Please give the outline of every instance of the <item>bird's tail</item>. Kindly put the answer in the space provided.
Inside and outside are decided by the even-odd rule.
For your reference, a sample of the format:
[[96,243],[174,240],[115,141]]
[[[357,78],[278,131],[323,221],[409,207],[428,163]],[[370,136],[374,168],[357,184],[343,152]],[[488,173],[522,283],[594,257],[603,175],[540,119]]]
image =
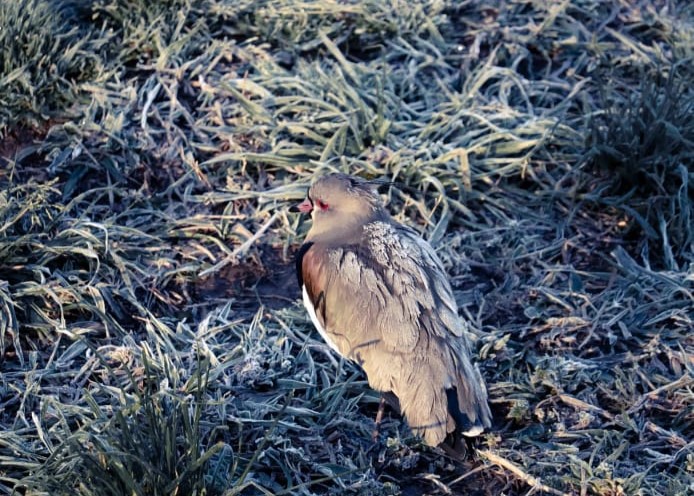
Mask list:
[[486,388],[478,368],[467,360],[463,360],[462,370],[458,370],[456,385],[446,390],[449,414],[455,422],[457,434],[467,437],[475,437],[491,426],[492,415],[489,406]]

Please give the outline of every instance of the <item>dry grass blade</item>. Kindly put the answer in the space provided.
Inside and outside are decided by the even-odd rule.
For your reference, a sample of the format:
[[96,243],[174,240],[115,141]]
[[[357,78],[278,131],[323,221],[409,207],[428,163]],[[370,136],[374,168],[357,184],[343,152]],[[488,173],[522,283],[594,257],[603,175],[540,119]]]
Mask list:
[[560,496],[565,496],[568,494],[543,484],[540,480],[539,480],[508,460],[487,450],[481,450],[477,452],[481,457],[496,465],[509,471],[516,477],[533,488],[540,491]]

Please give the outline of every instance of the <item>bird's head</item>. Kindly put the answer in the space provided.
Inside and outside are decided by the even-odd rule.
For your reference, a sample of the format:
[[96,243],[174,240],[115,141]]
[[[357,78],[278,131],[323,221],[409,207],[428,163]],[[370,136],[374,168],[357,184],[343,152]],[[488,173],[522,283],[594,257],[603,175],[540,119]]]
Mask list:
[[344,235],[368,222],[387,215],[382,205],[377,190],[378,184],[363,179],[342,174],[331,174],[322,177],[315,181],[308,191],[307,199],[292,209],[303,213],[311,213],[313,224],[307,239],[319,237],[329,238],[333,232],[335,236]]

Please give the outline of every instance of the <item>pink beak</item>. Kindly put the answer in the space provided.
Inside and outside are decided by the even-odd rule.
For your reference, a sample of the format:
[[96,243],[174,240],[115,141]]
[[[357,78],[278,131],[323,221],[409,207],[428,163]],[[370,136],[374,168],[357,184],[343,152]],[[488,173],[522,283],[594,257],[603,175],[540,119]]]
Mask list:
[[312,211],[313,209],[313,205],[311,201],[307,198],[301,203],[299,204],[294,208],[297,208],[299,212],[304,213],[308,213]]

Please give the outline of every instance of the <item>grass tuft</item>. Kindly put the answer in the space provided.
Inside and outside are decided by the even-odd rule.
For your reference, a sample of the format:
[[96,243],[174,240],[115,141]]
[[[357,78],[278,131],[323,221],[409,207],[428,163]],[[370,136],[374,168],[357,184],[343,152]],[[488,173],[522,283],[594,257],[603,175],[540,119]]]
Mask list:
[[[104,415],[103,409],[89,393],[85,398],[92,409],[84,412],[87,421],[76,430],[58,433],[62,439],[51,451],[50,455],[36,472],[18,482],[18,486],[32,492],[56,494],[72,494],[76,487],[83,494],[199,494],[206,488],[205,474],[208,462],[225,447],[223,443],[212,444],[208,449],[201,449],[201,421],[210,365],[200,360],[192,373],[193,387],[187,387],[172,361],[161,353],[156,357],[148,356],[152,351],[142,346],[141,356],[134,356],[121,348],[104,352],[92,350],[108,374],[104,380],[120,385],[121,390],[106,386],[106,392],[111,398],[111,415]],[[119,367],[121,359],[140,364],[133,369]],[[60,411],[62,405],[53,405]],[[70,426],[62,425],[62,430]]]
[[101,67],[101,61],[89,37],[84,38],[79,28],[64,15],[61,2],[50,2],[43,0],[22,0],[15,2],[1,2],[0,7],[0,77],[0,137],[6,136],[9,131],[18,127],[43,128],[47,120],[68,118],[79,95],[78,87],[79,83],[91,80]]
[[617,206],[630,220],[630,225],[623,234],[628,237],[650,240],[641,249],[650,248],[655,257],[670,271],[683,263],[691,262],[694,234],[692,213],[694,193],[692,178],[692,164],[694,160],[694,93],[689,84],[692,74],[686,65],[678,64],[667,69],[664,74],[643,73],[639,88],[602,86],[602,101],[605,111],[594,115],[591,122],[591,131],[587,140],[588,152],[586,160],[588,170],[596,175],[601,185],[599,201],[603,204]]

